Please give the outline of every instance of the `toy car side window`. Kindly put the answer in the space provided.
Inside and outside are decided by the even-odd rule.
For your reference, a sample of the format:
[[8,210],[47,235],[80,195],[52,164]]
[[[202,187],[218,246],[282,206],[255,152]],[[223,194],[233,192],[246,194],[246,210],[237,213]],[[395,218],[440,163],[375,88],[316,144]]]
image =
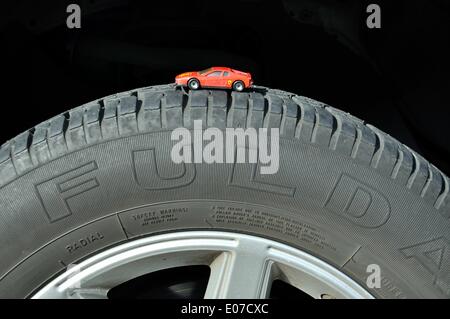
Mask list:
[[215,71],[213,72],[208,74],[207,76],[210,77],[218,77],[220,76],[222,72],[220,71]]
[[229,72],[225,71],[223,74],[224,77],[229,76]]

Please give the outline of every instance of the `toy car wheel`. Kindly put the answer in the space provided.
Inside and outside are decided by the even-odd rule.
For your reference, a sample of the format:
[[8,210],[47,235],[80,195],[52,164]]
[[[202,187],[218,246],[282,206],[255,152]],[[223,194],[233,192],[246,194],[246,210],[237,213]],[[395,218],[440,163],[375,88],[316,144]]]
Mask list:
[[232,86],[233,90],[240,92],[244,90],[245,86],[243,82],[241,81],[235,81]]
[[188,85],[189,89],[194,90],[195,90],[199,89],[200,85],[199,81],[196,79],[190,79],[188,83]]

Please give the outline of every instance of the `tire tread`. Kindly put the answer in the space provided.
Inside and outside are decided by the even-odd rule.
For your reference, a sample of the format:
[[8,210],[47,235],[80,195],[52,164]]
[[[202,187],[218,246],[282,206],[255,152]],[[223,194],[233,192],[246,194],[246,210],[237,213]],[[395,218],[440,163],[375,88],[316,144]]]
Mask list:
[[280,128],[280,133],[283,138],[294,139],[329,149],[370,168],[406,187],[435,208],[446,218],[450,218],[450,183],[448,177],[418,154],[382,131],[347,113],[309,98],[282,91],[259,87],[250,92],[228,92],[221,90],[204,90],[186,91],[180,87],[169,84],[143,88],[108,96],[73,109],[54,117],[15,137],[0,147],[0,188],[33,169],[67,153],[101,141],[145,132],[171,129],[182,126],[192,127],[194,120],[202,120],[206,125],[222,128],[229,127]]

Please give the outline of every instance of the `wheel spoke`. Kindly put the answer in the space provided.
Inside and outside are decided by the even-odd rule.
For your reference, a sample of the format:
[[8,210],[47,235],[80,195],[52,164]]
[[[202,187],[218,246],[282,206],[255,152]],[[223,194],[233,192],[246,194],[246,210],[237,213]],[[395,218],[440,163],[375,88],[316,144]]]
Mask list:
[[242,241],[235,251],[222,253],[210,264],[211,270],[210,277],[205,295],[206,299],[219,298],[232,298],[236,299],[241,298],[247,299],[254,298],[265,298],[270,288],[271,280],[271,268],[272,263],[266,257],[266,247],[262,245],[257,247],[249,245],[246,241]]
[[69,297],[71,299],[107,299],[108,297],[107,298],[108,289],[96,288],[88,288],[84,289],[82,288],[78,288],[80,289],[75,289],[71,291],[70,290]]

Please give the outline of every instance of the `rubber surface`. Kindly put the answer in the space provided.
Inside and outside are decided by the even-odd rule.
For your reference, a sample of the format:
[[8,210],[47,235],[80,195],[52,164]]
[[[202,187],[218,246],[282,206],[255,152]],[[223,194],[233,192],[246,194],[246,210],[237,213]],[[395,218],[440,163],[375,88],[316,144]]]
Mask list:
[[[450,199],[448,178],[419,155],[383,132],[348,114],[322,103],[286,92],[259,87],[241,93],[219,90],[186,91],[173,85],[162,85],[125,92],[94,101],[57,116],[14,138],[0,147],[0,239],[2,254],[0,261],[0,297],[26,297],[67,266],[109,246],[141,236],[182,229],[225,229],[260,235],[279,240],[303,249],[332,264],[365,286],[367,271],[368,264],[380,265],[382,288],[369,290],[377,297],[392,298],[419,297],[450,298]],[[280,127],[280,169],[276,175],[260,176],[254,164],[173,164],[170,159],[170,130],[183,126],[191,129],[195,119],[200,119],[210,127]]]

